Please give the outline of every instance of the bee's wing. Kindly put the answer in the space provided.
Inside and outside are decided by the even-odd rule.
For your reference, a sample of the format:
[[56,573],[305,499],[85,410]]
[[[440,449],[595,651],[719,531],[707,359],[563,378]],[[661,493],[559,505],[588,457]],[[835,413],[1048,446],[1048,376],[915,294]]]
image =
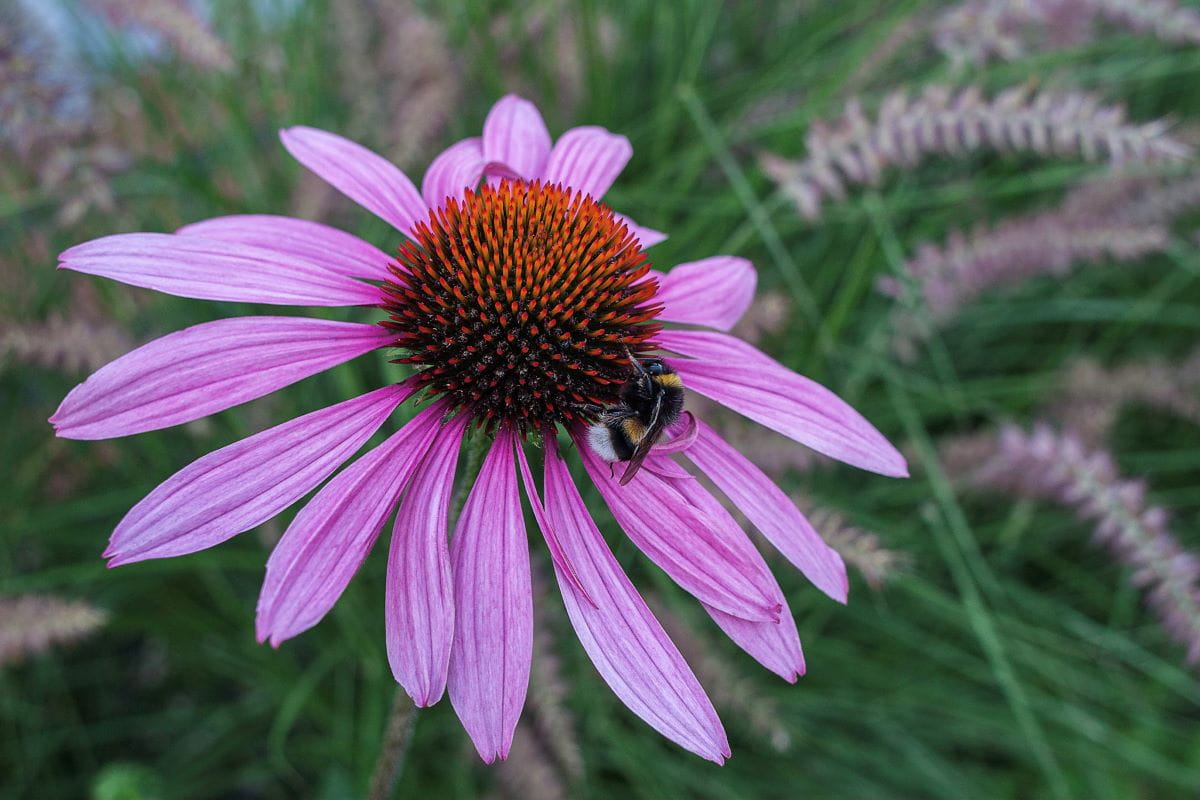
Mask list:
[[646,438],[650,438],[650,432],[654,431],[656,439],[662,428],[661,421],[661,413],[665,395],[663,391],[660,390],[655,393],[655,403],[647,425],[647,434]]
[[660,392],[656,397],[653,411],[644,435],[638,443],[619,482],[621,486],[628,484],[637,473],[653,446],[661,436],[663,429],[661,411],[664,395]]
[[628,484],[640,469],[645,459],[648,455],[654,443],[654,437],[650,434],[652,433],[649,429],[646,436],[639,443],[633,454],[630,458],[619,482],[622,486]]

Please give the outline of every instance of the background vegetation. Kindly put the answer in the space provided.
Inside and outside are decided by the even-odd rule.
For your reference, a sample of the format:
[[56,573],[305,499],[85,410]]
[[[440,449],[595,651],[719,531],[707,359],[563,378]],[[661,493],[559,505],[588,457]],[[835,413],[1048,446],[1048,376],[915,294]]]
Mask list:
[[[32,16],[19,5],[0,6],[0,419],[0,796],[16,798],[360,797],[368,786],[395,687],[383,650],[383,554],[378,549],[331,616],[278,651],[254,643],[253,610],[268,550],[292,514],[205,553],[106,571],[99,555],[119,517],[159,481],[212,448],[389,380],[393,366],[367,358],[199,423],[110,442],[58,441],[45,421],[67,391],[93,369],[138,343],[191,324],[254,309],[180,299],[54,270],[56,252],[93,237],[127,230],[165,231],[214,215],[263,211],[322,219],[390,248],[388,228],[300,170],[276,140],[279,127],[302,123],[338,131],[390,156],[416,177],[445,144],[478,131],[492,101],[511,90],[535,100],[555,135],[574,124],[597,123],[628,135],[636,155],[607,199],[671,238],[650,253],[659,267],[727,252],[754,260],[763,298],[745,332],[786,363],[843,395],[909,453],[914,478],[897,482],[829,464],[725,420],[726,430],[813,508],[852,566],[851,604],[836,606],[780,561],[773,564],[797,616],[810,672],[791,687],[737,650],[606,521],[604,528],[623,566],[655,602],[722,712],[735,755],[720,769],[668,744],[621,707],[587,662],[552,591],[542,593],[532,699],[510,761],[482,766],[447,702],[421,713],[394,796],[417,797],[1077,797],[1190,797],[1200,785],[1200,682],[1186,658],[1200,656],[1194,555],[1200,548],[1200,438],[1197,427],[1200,260],[1186,190],[1164,210],[1167,187],[1186,187],[1200,112],[1200,52],[1187,15],[1168,3],[825,2],[409,3],[98,0]],[[943,135],[928,156],[884,168],[872,186],[848,178],[807,218],[773,155],[797,164],[829,145],[848,99],[858,98],[869,122],[890,94],[936,86],[1090,93],[1139,124],[1166,117],[1174,127],[1129,132],[1137,182],[1114,187],[1108,205],[1063,215],[1060,204],[1081,186],[1113,186],[1103,147],[1094,163],[1080,157],[1089,136],[1108,142],[1120,120],[1099,116],[1060,148],[959,146]],[[937,280],[980,284],[947,314],[930,304],[915,259],[923,243],[1050,212],[981,262],[968,252]],[[1046,423],[1033,454],[992,435],[1006,422],[1022,432]],[[961,112],[921,111],[944,131],[964,125]],[[1137,201],[1156,205],[1158,216],[1121,226]],[[1061,131],[1053,104],[1030,124]]]

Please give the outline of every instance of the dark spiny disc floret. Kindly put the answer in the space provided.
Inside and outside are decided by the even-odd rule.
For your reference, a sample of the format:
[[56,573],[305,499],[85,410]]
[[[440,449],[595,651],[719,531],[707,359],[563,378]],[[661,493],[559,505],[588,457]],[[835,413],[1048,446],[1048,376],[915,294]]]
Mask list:
[[651,348],[646,343],[660,328],[650,321],[662,308],[652,302],[659,288],[637,239],[606,205],[563,187],[508,180],[467,193],[461,201],[452,198],[416,227],[412,239],[403,243],[383,289],[389,319],[381,323],[396,334],[394,345],[408,352],[396,361],[417,366],[417,384],[489,427],[507,421],[525,433],[555,424],[592,423],[601,408],[614,403],[631,370],[628,356]]

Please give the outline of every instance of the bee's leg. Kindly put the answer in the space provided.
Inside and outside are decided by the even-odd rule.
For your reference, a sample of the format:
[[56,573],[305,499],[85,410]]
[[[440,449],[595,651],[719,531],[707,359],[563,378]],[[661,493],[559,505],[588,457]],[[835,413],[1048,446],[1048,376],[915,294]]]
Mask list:
[[610,470],[610,479],[615,479],[615,462],[609,462]]
[[630,350],[626,347],[626,352],[635,371],[635,378],[638,388],[642,394],[649,395],[653,389],[652,379],[639,360],[634,356]]
[[626,346],[625,351],[630,362],[635,371],[636,371],[640,376],[646,374],[639,360],[634,356],[630,350]]

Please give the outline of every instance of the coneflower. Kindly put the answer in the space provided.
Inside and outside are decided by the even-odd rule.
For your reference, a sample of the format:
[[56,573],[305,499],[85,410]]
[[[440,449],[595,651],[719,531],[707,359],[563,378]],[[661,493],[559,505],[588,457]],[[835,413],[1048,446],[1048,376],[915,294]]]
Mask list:
[[[719,502],[670,459],[669,451],[682,451],[792,563],[833,599],[845,602],[848,584],[843,563],[766,474],[693,417],[625,486],[587,443],[586,428],[618,400],[637,359],[659,350],[689,388],[828,456],[886,475],[906,475],[905,460],[873,426],[833,393],[724,332],[737,322],[753,295],[756,273],[744,259],[720,256],[655,273],[644,252],[664,235],[635,225],[599,201],[632,156],[629,140],[597,127],[571,128],[554,143],[534,105],[511,95],[491,109],[481,137],[459,141],[432,161],[420,191],[386,159],[332,133],[297,126],[282,132],[283,144],[298,160],[406,236],[392,257],[366,242],[315,222],[276,216],[228,216],[187,226],[175,234],[135,233],[105,237],[66,250],[60,266],[186,297],[283,305],[362,306],[383,310],[381,325],[273,315],[217,320],[164,336],[105,366],[69,394],[51,420],[62,437],[98,440],[176,425],[237,405],[375,349],[393,350],[416,372],[408,379],[291,420],[203,457],[165,481],[124,516],[105,551],[111,566],[189,553],[218,544],[271,518],[325,481],[409,398],[426,406],[404,427],[335,476],[299,511],[269,558],[257,619],[258,637],[275,645],[315,625],[332,608],[396,508],[386,582],[386,647],[394,675],[420,707],[449,698],[483,759],[506,756],[528,689],[533,624],[529,556],[519,488],[522,483],[543,534],[571,622],[601,676],[630,709],[679,745],[719,763],[729,754],[725,732],[701,685],[619,566],[594,523],[556,442],[560,430],[574,440],[587,472],[632,540],[703,607],[737,644],[788,681],[804,671],[800,642],[783,593],[750,540]],[[471,426],[488,449],[450,538],[448,510],[460,449]],[[544,485],[537,487],[522,444],[526,439],[544,442]],[[708,328],[663,329],[664,322]]]

